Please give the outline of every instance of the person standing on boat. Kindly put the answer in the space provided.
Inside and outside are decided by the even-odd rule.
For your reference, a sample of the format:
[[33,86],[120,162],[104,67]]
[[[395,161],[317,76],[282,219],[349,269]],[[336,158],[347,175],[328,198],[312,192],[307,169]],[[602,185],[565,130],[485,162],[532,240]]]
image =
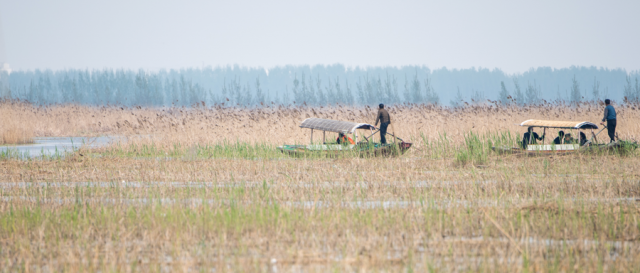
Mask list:
[[380,134],[381,142],[382,144],[386,144],[386,134],[388,126],[391,122],[390,120],[390,116],[387,110],[383,108],[385,107],[383,103],[379,104],[379,112],[378,110],[376,121],[374,126],[378,126],[377,125],[379,121],[381,123],[380,128]]
[[526,150],[527,149],[527,145],[532,144],[537,144],[537,140],[543,140],[545,136],[544,133],[542,137],[539,137],[539,135],[537,133],[533,132],[533,127],[528,127],[528,131],[525,133],[524,134],[522,142],[522,148]]
[[610,99],[606,99],[605,102],[606,106],[604,110],[604,116],[602,120],[601,125],[604,125],[604,122],[606,119],[607,123],[608,134],[611,140],[610,142],[615,142],[615,138],[616,120],[616,112],[614,108],[610,103]]

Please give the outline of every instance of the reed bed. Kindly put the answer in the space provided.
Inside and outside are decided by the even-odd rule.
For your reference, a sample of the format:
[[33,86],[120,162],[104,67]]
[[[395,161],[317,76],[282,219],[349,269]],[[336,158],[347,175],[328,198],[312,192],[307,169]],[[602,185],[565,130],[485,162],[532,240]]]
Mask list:
[[[514,121],[523,117],[516,108],[474,113],[472,109],[455,110],[413,106],[398,107],[392,117],[400,136],[408,136],[417,145],[406,155],[387,158],[365,158],[357,156],[326,158],[316,155],[293,159],[273,151],[281,140],[295,142],[294,136],[304,138],[297,125],[301,116],[293,113],[318,110],[301,108],[265,109],[127,109],[60,106],[46,108],[51,123],[56,121],[54,112],[78,111],[80,120],[104,110],[101,124],[122,123],[122,118],[107,115],[125,111],[128,116],[174,111],[161,119],[202,112],[203,124],[216,125],[211,119],[226,112],[277,111],[255,121],[243,115],[245,123],[234,124],[231,116],[218,124],[234,127],[236,139],[225,137],[224,130],[199,133],[188,121],[177,131],[161,126],[167,121],[154,120],[153,128],[111,128],[102,132],[142,138],[97,149],[82,148],[70,155],[43,159],[20,160],[10,156],[0,159],[0,268],[15,271],[240,271],[264,272],[389,271],[422,272],[426,271],[571,272],[632,271],[640,266],[640,177],[638,151],[622,153],[585,153],[530,157],[492,153],[491,145],[514,145],[520,135],[509,125],[495,129],[468,128],[463,124],[479,124],[510,112]],[[465,117],[450,127],[429,129],[423,114],[437,121],[438,111],[451,111],[449,118]],[[85,134],[97,133],[89,122],[86,128],[78,128],[79,121],[58,127]],[[281,131],[268,124],[269,117],[292,125]],[[632,125],[627,123],[618,130],[631,138],[638,135]],[[420,120],[424,122],[418,131],[408,126]],[[626,119],[636,109],[620,109]],[[36,132],[45,132],[48,125],[36,125]],[[543,113],[543,106],[526,111]],[[326,117],[340,120],[342,114]],[[36,107],[14,103],[16,107]],[[339,111],[339,106],[324,111]]]
[[1,103],[0,110],[0,145],[28,144],[33,143],[34,133],[33,128],[29,122],[32,122],[31,118],[24,116],[25,112],[24,108],[16,107],[8,103]]
[[140,158],[125,156],[81,156],[76,155],[52,160],[3,160],[0,188],[0,244],[3,254],[2,267],[19,270],[114,271],[159,270],[200,271],[211,268],[224,271],[325,271],[329,270],[422,271],[428,270],[483,271],[627,271],[638,266],[640,227],[638,221],[640,188],[637,156],[610,154],[585,154],[545,157],[528,157],[488,155],[485,165],[459,165],[455,158],[441,157],[259,159],[229,158]]
[[[170,146],[179,143],[186,145],[219,143],[226,140],[248,143],[269,143],[275,145],[310,142],[310,130],[300,129],[299,125],[305,118],[314,117],[359,122],[374,123],[377,109],[367,106],[346,106],[338,105],[318,107],[270,105],[259,108],[239,108],[217,105],[210,107],[181,108],[173,107],[157,108],[110,106],[101,107],[72,105],[35,106],[31,104],[17,101],[0,102],[3,118],[21,117],[20,123],[29,125],[35,137],[58,136],[137,135],[142,143],[152,141],[157,145]],[[445,131],[448,139],[456,143],[463,143],[465,134],[472,132],[481,135],[500,132],[511,132],[521,136],[527,129],[516,125],[527,119],[569,120],[599,122],[602,118],[604,106],[593,103],[583,103],[576,106],[549,104],[522,107],[508,106],[487,103],[459,108],[448,108],[430,105],[398,105],[388,107],[393,123],[389,130],[406,139],[419,145],[425,140],[437,141]],[[617,131],[621,139],[634,139],[640,136],[640,104],[616,105],[618,117]],[[605,133],[600,135],[600,140],[606,139]]]

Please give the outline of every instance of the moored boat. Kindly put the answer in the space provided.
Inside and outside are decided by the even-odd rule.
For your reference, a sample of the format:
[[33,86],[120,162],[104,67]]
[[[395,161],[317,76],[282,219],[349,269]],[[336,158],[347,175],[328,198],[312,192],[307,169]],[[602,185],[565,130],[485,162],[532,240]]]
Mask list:
[[[375,142],[376,135],[381,131],[371,124],[315,118],[308,118],[301,123],[300,128],[311,129],[310,141],[308,145],[284,145],[277,148],[283,152],[292,156],[304,156],[309,155],[332,156],[348,155],[365,156],[386,156],[399,155],[405,153],[412,145],[412,143],[406,142],[392,133],[386,133],[391,136],[392,142],[383,144],[379,142]],[[322,142],[314,142],[314,130],[322,132]],[[342,135],[343,143],[338,143],[338,141],[330,141],[336,133]],[[330,138],[326,138],[328,133]]]
[[[593,131],[599,129],[595,123],[584,121],[579,122],[571,121],[561,121],[541,120],[529,119],[517,125],[525,127],[543,128],[543,136],[545,136],[547,129],[552,130],[570,130],[570,132],[578,132],[579,138],[575,139],[564,139],[571,134],[557,134],[559,143],[549,142],[543,137],[542,144],[537,143],[533,137],[529,137],[530,143],[520,143],[520,147],[512,147],[506,146],[492,147],[493,150],[499,153],[522,153],[535,155],[540,154],[561,154],[574,153],[582,151],[592,151],[621,150],[629,148],[634,149],[638,147],[637,143],[628,141],[620,140],[610,143],[599,143],[597,137],[606,127],[606,126],[597,133]],[[590,130],[590,138],[587,140],[587,135],[580,131]]]

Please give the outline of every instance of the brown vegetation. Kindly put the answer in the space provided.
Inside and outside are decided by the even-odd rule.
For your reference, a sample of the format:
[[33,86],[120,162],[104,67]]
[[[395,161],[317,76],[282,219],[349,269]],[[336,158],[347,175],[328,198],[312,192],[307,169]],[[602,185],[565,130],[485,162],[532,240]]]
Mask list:
[[553,158],[493,157],[487,168],[454,168],[451,159],[414,158],[257,160],[235,159],[196,160],[154,160],[114,157],[98,158],[78,156],[52,161],[3,161],[1,177],[3,200],[0,204],[0,248],[3,252],[2,267],[16,269],[28,267],[33,271],[47,267],[59,271],[160,269],[178,271],[206,271],[211,268],[239,271],[305,270],[320,272],[332,270],[406,270],[425,271],[431,268],[447,271],[595,271],[599,269],[625,271],[639,266],[637,258],[640,253],[640,216],[638,159],[634,157],[601,156],[597,158],[580,155]]
[[[444,131],[453,142],[462,143],[466,132],[482,133],[524,129],[512,125],[530,118],[600,121],[601,109],[591,104],[573,108],[542,106],[522,109],[487,106],[454,110],[422,106],[397,106],[390,110],[399,135],[413,137],[418,146],[407,155],[390,158],[340,158],[234,157],[230,151],[226,157],[139,156],[134,150],[141,146],[123,146],[120,153],[84,150],[64,158],[52,160],[0,160],[0,220],[0,267],[13,271],[254,271],[260,272],[291,271],[481,271],[502,272],[547,271],[566,272],[629,271],[640,266],[640,190],[637,151],[628,155],[583,153],[560,156],[525,157],[489,154],[482,164],[457,165],[450,151],[437,155],[425,148],[421,134],[434,141]],[[39,135],[85,135],[104,134],[151,135],[154,141],[164,145],[217,143],[224,139],[278,144],[309,139],[298,125],[306,116],[373,122],[374,109],[353,107],[236,109],[232,108],[158,109],[97,108],[76,106],[37,107],[14,103]],[[618,107],[620,137],[634,138],[639,135],[636,107]]]
[[24,144],[33,143],[34,133],[32,129],[31,124],[36,121],[36,120],[26,114],[25,108],[9,103],[0,103],[0,145]]
[[[377,109],[367,106],[363,107],[341,106],[314,107],[300,106],[293,107],[269,106],[253,109],[217,106],[193,108],[153,108],[112,106],[108,107],[98,107],[70,105],[40,107],[18,102],[5,102],[0,105],[0,109],[10,108],[15,117],[19,116],[22,120],[21,124],[29,124],[36,136],[69,136],[116,135],[143,135],[152,137],[156,143],[215,143],[224,140],[236,140],[249,143],[264,142],[275,144],[305,142],[309,139],[310,130],[304,130],[297,127],[305,119],[311,117],[374,123]],[[391,115],[393,127],[389,129],[395,131],[398,135],[416,143],[421,141],[421,134],[432,140],[438,139],[440,134],[446,133],[451,140],[461,142],[465,133],[472,131],[478,134],[510,131],[522,134],[526,129],[515,125],[527,119],[540,119],[601,122],[603,111],[603,106],[585,102],[577,107],[548,104],[538,106],[516,107],[507,107],[494,104],[485,104],[455,109],[426,105],[404,105],[392,106],[388,109]],[[640,137],[640,106],[625,104],[617,107],[618,120],[617,131],[620,138],[630,139]]]
[[2,129],[1,134],[2,136],[0,144],[5,145],[9,145],[26,144],[33,143],[33,135],[30,130],[21,128],[19,125],[11,125],[5,124]]

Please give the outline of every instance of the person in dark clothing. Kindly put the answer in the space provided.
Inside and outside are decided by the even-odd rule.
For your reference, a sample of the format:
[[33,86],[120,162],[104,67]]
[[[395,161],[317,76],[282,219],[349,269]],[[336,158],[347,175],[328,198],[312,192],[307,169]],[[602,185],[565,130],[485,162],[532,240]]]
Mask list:
[[528,127],[528,131],[524,134],[522,142],[522,148],[526,150],[527,149],[527,145],[532,144],[537,144],[537,140],[542,140],[544,139],[544,135],[541,137],[539,137],[539,135],[537,133],[533,132],[533,127]]
[[602,120],[601,125],[604,125],[604,122],[606,119],[607,123],[608,134],[611,140],[610,142],[615,142],[616,117],[616,112],[614,108],[610,103],[610,99],[606,99],[605,102],[606,106],[604,112],[604,116]]
[[386,134],[388,125],[391,123],[389,113],[384,108],[384,104],[379,104],[379,109],[376,120],[374,127],[375,125],[376,127],[379,121],[381,123],[380,128],[380,134],[381,142],[382,144],[386,144]]
[[558,145],[563,144],[564,135],[565,135],[564,131],[559,131],[558,133],[558,137],[556,137],[553,141],[554,144]]
[[580,146],[586,145],[584,144],[587,142],[587,138],[585,133],[584,132],[580,132],[579,135],[579,142]]
[[564,143],[567,144],[574,144],[576,141],[571,134],[566,134],[565,136]]
[[339,144],[350,144],[355,145],[355,142],[349,137],[348,137],[342,133],[339,133],[339,135],[336,141]]

